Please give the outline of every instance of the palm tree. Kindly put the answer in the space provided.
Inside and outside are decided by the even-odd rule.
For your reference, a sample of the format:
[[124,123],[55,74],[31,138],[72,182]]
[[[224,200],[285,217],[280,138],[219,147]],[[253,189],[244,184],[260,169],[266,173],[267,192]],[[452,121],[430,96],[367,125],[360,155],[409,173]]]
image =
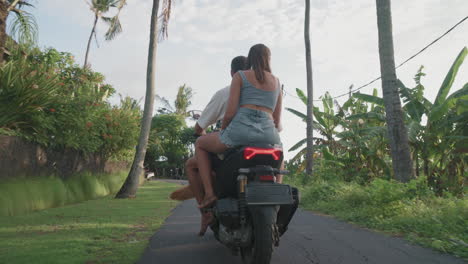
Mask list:
[[38,33],[37,25],[34,18],[31,14],[20,9],[26,6],[32,6],[28,0],[0,0],[0,65],[3,61],[3,56],[7,37],[6,30],[6,22],[9,15],[11,13],[15,14],[15,19],[10,25],[10,34],[15,37],[19,43],[34,43],[37,38],[37,31]]
[[[119,17],[121,9],[125,6],[127,0],[92,0],[88,4],[91,10],[94,14],[94,20],[92,29],[88,40],[86,52],[85,56],[84,67],[88,66],[88,58],[91,44],[93,37],[96,37],[96,30],[97,22],[101,19],[109,25],[109,27],[105,35],[105,40],[113,40],[122,30],[121,23],[120,25]],[[117,14],[112,17],[106,17],[102,15],[107,12],[112,8],[117,8]]]
[[178,91],[175,102],[176,113],[185,116],[183,117],[189,116],[188,109],[188,108],[191,104],[191,100],[193,96],[193,92],[191,87],[189,87],[185,84],[178,88]]
[[312,70],[311,55],[309,26],[310,22],[310,0],[305,0],[305,22],[304,27],[305,49],[306,60],[307,82],[307,125],[306,136],[307,140],[306,163],[306,173],[311,177],[313,173],[313,155],[314,151],[313,146],[313,87]]
[[403,114],[400,99],[398,92],[398,86],[395,68],[392,29],[391,7],[390,0],[376,0],[377,15],[379,42],[380,68],[381,68],[383,97],[385,106],[387,127],[389,138],[392,160],[393,171],[396,179],[402,182],[407,182],[413,177],[413,169],[408,140],[407,130],[403,121]]
[[[151,125],[155,94],[155,74],[156,58],[158,26],[158,13],[160,0],[153,0],[153,5],[151,19],[149,48],[148,57],[146,93],[143,116],[141,123],[141,129],[135,156],[131,169],[127,178],[123,185],[117,194],[115,198],[128,198],[135,197],[139,184],[140,175],[143,173],[143,166],[146,153]],[[161,41],[167,34],[168,21],[170,17],[171,4],[171,0],[164,0],[161,18],[162,24],[160,31]]]

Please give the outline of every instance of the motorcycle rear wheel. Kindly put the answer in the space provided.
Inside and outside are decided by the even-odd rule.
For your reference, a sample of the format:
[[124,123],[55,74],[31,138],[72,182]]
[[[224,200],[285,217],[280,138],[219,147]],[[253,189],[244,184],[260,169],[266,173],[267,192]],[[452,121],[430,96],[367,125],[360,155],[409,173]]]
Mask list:
[[241,254],[244,264],[268,264],[270,263],[273,250],[273,246],[275,241],[275,229],[277,212],[275,206],[257,206],[250,209],[251,217],[253,225],[253,237],[252,246],[241,248]]

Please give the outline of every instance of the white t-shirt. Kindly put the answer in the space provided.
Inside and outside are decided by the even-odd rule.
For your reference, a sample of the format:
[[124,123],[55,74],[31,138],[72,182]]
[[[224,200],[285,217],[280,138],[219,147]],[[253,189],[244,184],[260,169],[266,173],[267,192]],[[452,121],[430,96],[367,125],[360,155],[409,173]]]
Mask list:
[[226,111],[228,101],[230,93],[230,86],[227,86],[222,89],[216,92],[211,99],[203,111],[200,117],[197,121],[198,125],[203,129],[205,129],[209,126],[216,123],[218,120],[222,120]]

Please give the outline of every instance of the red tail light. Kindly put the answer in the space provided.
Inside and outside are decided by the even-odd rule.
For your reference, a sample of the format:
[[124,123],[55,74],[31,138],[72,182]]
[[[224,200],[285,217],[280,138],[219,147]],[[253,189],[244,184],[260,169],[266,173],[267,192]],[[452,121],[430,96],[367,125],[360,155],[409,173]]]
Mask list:
[[275,161],[280,159],[282,154],[282,150],[277,148],[262,148],[248,147],[244,149],[244,159],[249,160],[256,156],[257,155],[271,155]]
[[270,181],[274,182],[276,181],[275,176],[271,175],[263,175],[259,176],[260,181]]

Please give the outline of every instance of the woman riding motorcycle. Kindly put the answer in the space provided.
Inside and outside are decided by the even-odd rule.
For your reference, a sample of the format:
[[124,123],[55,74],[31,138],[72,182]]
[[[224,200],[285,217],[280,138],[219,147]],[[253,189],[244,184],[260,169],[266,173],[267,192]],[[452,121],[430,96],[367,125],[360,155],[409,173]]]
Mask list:
[[248,56],[249,70],[237,72],[232,79],[227,109],[225,114],[221,131],[209,134],[201,137],[196,141],[195,150],[199,171],[203,184],[205,192],[204,200],[200,203],[199,208],[206,208],[211,206],[217,199],[214,192],[211,175],[211,161],[209,153],[221,153],[232,147],[246,145],[262,145],[266,144],[277,145],[281,144],[280,138],[277,130],[280,123],[282,99],[282,95],[278,78],[271,73],[270,61],[271,55],[269,48],[262,44],[256,44],[250,48]]

